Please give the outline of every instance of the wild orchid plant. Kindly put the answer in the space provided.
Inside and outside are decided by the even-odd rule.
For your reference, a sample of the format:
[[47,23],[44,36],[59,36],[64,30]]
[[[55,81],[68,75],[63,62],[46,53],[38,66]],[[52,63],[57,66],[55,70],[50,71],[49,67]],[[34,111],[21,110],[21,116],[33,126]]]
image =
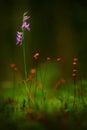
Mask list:
[[25,49],[24,36],[25,31],[30,31],[30,24],[26,21],[30,19],[30,16],[27,16],[28,11],[27,13],[26,11],[23,15],[23,21],[21,27],[21,31],[19,31],[17,32],[16,41],[16,45],[21,45],[23,49],[23,53],[24,63],[24,69],[25,77],[24,75],[25,80],[23,80],[27,93],[29,99],[29,103],[31,101],[33,103],[34,103],[30,93],[29,89],[27,85],[27,82],[26,81],[28,77],[27,76],[26,60],[26,53]]
[[26,79],[27,79],[27,75],[26,62],[25,48],[24,37],[24,32],[26,31],[30,31],[30,24],[26,21],[31,18],[29,17],[31,16],[27,16],[27,12],[26,11],[23,15],[23,22],[21,28],[22,30],[19,32],[18,30],[16,40],[16,45],[21,45],[23,49],[23,52],[24,64],[25,78]]

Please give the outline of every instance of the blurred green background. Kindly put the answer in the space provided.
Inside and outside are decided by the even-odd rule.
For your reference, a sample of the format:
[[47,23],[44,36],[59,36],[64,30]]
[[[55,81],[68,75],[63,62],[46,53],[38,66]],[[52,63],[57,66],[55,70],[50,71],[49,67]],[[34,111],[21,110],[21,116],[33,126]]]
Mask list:
[[23,63],[22,48],[18,46],[16,46],[16,33],[19,29],[20,32],[20,28],[22,21],[22,16],[24,12],[29,11],[28,13],[31,17],[30,21],[30,25],[31,31],[26,33],[25,37],[27,56],[27,67],[29,70],[32,66],[32,62],[33,56],[35,52],[39,52],[42,59],[42,60],[46,58],[48,56],[52,57],[54,59],[58,57],[63,57],[65,62],[65,67],[66,71],[69,75],[70,76],[72,72],[72,67],[73,57],[78,57],[79,67],[79,71],[85,79],[87,75],[87,44],[87,2],[84,0],[0,0],[0,81],[9,80],[10,80],[11,76],[10,69],[10,64],[12,63],[16,63],[20,69],[21,72],[23,72]]

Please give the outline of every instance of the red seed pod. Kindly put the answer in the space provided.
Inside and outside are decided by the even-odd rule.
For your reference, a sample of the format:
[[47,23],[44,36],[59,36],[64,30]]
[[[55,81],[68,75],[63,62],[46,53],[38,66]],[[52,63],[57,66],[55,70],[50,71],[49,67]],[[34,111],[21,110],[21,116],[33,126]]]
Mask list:
[[39,57],[39,53],[35,53],[34,56],[34,58],[36,61]]
[[10,67],[13,68],[16,66],[13,62],[11,65],[10,63]]
[[78,71],[75,69],[72,70],[74,74],[75,73]]
[[36,73],[36,69],[34,68],[33,67],[30,71],[30,74],[35,74]]
[[47,61],[50,61],[52,59],[49,57],[47,57]]
[[79,59],[75,58],[73,60],[74,62],[78,62],[76,61]]
[[55,60],[60,61],[62,60],[62,58],[58,58]]
[[74,73],[71,75],[74,77],[76,77],[76,74]]
[[76,65],[78,63],[74,62],[73,61],[73,65]]
[[18,72],[18,68],[16,66],[14,69],[15,72]]

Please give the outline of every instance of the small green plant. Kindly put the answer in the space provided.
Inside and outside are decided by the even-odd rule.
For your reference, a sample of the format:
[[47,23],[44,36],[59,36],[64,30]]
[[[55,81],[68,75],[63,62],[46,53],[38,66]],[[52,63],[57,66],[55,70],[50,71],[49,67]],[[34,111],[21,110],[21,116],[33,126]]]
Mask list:
[[75,58],[74,57],[73,62],[74,67],[72,71],[73,71],[72,76],[73,76],[74,88],[74,96],[73,107],[75,107],[76,103],[77,90],[77,58]]

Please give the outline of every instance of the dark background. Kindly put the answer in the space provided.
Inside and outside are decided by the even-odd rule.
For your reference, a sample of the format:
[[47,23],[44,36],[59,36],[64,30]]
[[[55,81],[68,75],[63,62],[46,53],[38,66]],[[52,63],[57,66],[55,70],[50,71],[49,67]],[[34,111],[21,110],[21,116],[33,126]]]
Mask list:
[[39,52],[42,59],[42,60],[46,58],[48,56],[52,57],[53,59],[59,57],[63,57],[65,61],[66,71],[66,73],[70,73],[71,74],[72,67],[73,57],[78,57],[79,68],[79,72],[83,75],[82,76],[86,78],[87,74],[87,21],[87,2],[84,0],[0,0],[0,80],[10,80],[11,75],[10,74],[10,64],[12,63],[16,63],[20,69],[21,73],[23,70],[23,60],[22,51],[21,47],[17,46],[16,45],[16,32],[21,29],[20,28],[22,21],[22,16],[24,12],[29,11],[28,13],[31,17],[30,22],[31,31],[30,32],[26,32],[26,36],[25,42],[26,40],[27,61],[27,69],[31,68],[32,64],[32,62],[33,54],[38,51]]

